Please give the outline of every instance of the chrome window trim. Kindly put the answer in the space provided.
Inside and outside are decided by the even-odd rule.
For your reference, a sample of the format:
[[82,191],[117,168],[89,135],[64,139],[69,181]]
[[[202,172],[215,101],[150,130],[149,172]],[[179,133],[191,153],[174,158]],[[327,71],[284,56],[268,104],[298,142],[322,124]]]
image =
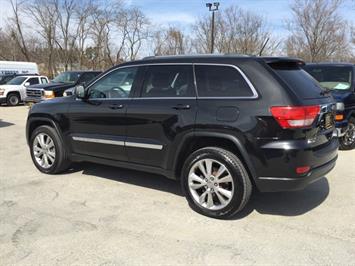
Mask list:
[[[193,76],[195,88],[195,92],[196,96],[194,97],[148,97],[144,98],[140,97],[115,98],[90,98],[90,100],[126,100],[149,99],[257,99],[259,96],[254,86],[249,79],[245,74],[240,68],[236,66],[231,64],[207,63],[141,63],[143,64],[138,64],[121,66],[111,70],[89,85],[88,90],[100,80],[105,77],[109,74],[115,71],[126,68],[137,67],[167,65],[193,65]],[[242,97],[235,96],[227,97],[229,96],[217,97],[219,96],[211,97],[207,97],[199,96],[198,93],[197,83],[195,70],[195,66],[199,66],[200,65],[215,66],[219,66],[230,67],[235,69],[239,72],[246,82],[253,93],[253,96],[240,96]]]

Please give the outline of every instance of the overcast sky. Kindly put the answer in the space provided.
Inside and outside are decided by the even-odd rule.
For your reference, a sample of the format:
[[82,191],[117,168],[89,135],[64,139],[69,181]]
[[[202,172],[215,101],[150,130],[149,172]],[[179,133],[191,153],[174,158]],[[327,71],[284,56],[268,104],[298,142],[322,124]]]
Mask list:
[[[205,3],[209,1],[201,0],[125,0],[129,5],[141,7],[153,23],[166,25],[173,24],[171,25],[178,24],[183,27],[187,27],[200,16],[208,13]],[[290,17],[290,10],[289,6],[292,0],[219,0],[221,9],[233,4],[236,4],[240,7],[246,9],[263,16],[268,20],[269,24],[275,35],[283,38],[287,33],[284,26],[285,20]],[[340,11],[343,16],[355,25],[355,0],[346,0]],[[4,26],[10,13],[10,10],[8,0],[0,0],[0,27]]]

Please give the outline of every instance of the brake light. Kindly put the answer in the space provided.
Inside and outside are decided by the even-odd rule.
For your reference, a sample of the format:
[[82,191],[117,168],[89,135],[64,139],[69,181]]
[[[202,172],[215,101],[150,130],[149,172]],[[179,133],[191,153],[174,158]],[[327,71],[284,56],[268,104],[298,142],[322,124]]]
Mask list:
[[320,105],[315,105],[313,106],[276,106],[270,108],[271,113],[276,120],[282,128],[287,129],[298,128],[302,128],[311,126],[317,117],[320,112]]

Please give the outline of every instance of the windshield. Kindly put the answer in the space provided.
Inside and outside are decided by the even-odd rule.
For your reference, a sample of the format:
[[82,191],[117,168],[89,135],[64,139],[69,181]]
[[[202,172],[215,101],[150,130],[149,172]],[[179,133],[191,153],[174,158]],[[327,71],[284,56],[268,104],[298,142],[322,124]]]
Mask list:
[[80,73],[76,72],[63,72],[53,79],[53,82],[65,83],[69,83],[73,84],[77,82],[80,76]]
[[24,77],[16,77],[10,80],[10,81],[5,84],[9,85],[20,85],[28,78]]
[[333,90],[347,90],[351,88],[352,76],[352,67],[346,66],[305,66],[305,70],[317,80],[323,88]]

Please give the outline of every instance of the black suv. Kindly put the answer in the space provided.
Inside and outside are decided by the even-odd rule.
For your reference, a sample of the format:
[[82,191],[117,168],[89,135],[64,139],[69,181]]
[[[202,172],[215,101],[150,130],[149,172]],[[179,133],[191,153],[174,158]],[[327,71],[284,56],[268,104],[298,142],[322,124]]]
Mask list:
[[87,161],[161,174],[171,178],[180,180],[187,199],[193,209],[207,216],[223,218],[230,216],[243,209],[251,194],[253,187],[261,191],[278,191],[303,189],[307,185],[324,176],[335,166],[338,147],[334,124],[335,104],[332,96],[319,87],[318,83],[301,69],[303,62],[297,59],[232,56],[210,56],[197,56],[156,57],[123,64],[110,69],[86,87],[77,86],[76,95],[47,101],[34,106],[29,112],[27,124],[27,138],[34,164],[42,172],[52,174],[64,171],[70,162]]
[[37,103],[44,100],[51,99],[57,97],[62,97],[65,90],[76,86],[76,85],[89,83],[91,81],[101,73],[100,71],[69,71],[61,73],[57,76],[49,83],[45,84],[33,85],[27,88],[26,92],[27,96],[25,99],[25,103]]

